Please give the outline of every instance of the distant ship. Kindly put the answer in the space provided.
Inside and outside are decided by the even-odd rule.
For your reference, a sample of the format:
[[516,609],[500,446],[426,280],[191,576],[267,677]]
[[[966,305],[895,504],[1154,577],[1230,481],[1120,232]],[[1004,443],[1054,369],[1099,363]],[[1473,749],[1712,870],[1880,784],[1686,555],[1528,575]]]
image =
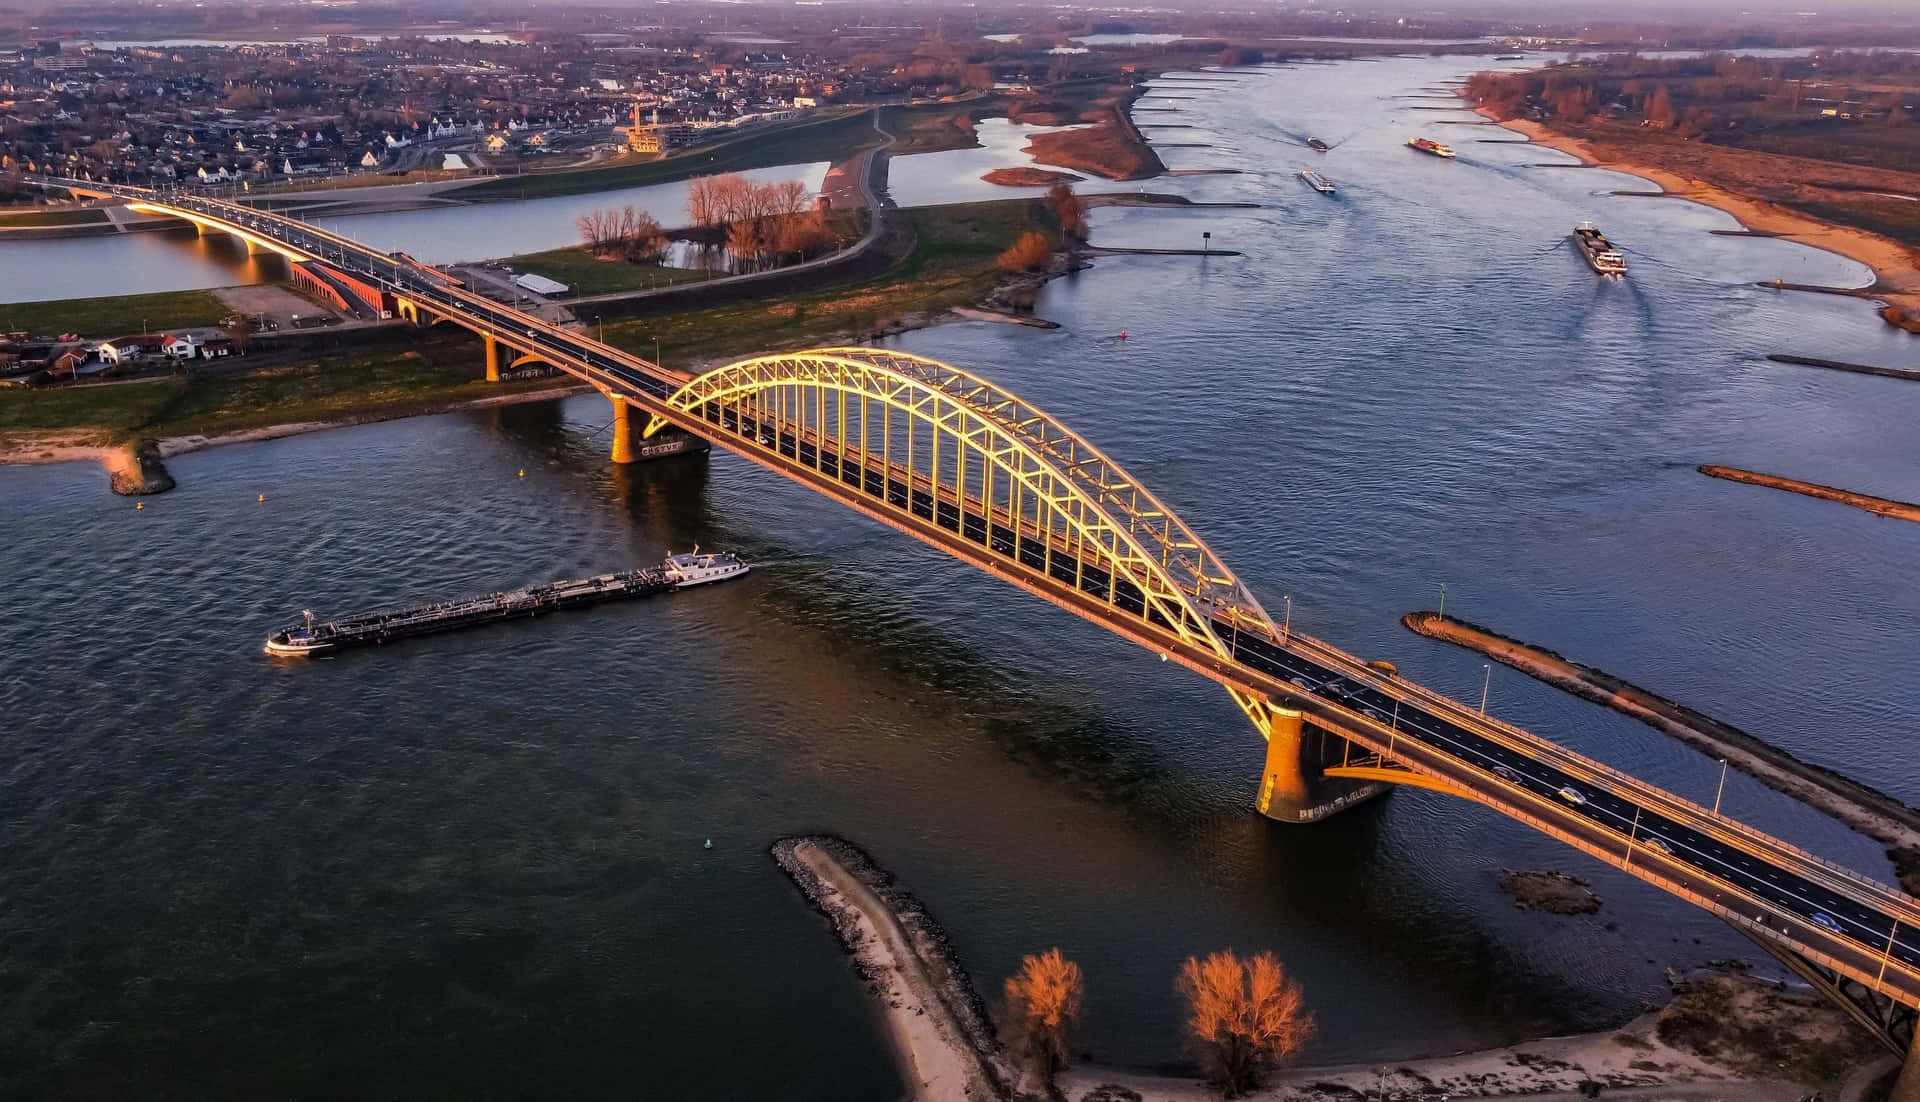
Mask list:
[[1324,194],[1333,195],[1336,190],[1334,184],[1325,176],[1311,169],[1304,169],[1299,172],[1300,177],[1316,190]]
[[1307,145],[1312,149],[1318,152],[1327,152],[1329,148],[1328,144],[1324,140],[1310,136],[1307,140]]
[[1582,222],[1574,230],[1572,236],[1581,254],[1597,274],[1624,276],[1628,270],[1623,256],[1591,222]]
[[1408,138],[1408,146],[1422,152],[1449,159],[1454,158],[1456,154],[1450,147],[1423,137]]

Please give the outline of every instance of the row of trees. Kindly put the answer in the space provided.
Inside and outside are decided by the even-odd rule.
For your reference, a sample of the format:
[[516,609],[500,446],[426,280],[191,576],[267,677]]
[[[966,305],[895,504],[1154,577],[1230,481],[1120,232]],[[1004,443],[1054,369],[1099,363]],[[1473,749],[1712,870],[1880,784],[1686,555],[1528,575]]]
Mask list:
[[[1298,983],[1288,980],[1278,959],[1270,952],[1243,958],[1230,950],[1186,959],[1175,979],[1175,990],[1185,1004],[1182,1037],[1224,1096],[1233,1099],[1256,1090],[1266,1074],[1292,1058],[1314,1034],[1315,1024]],[[1017,1061],[1052,1093],[1054,1076],[1068,1066],[1084,1000],[1082,969],[1056,949],[1023,958],[1021,970],[1004,982],[1005,1009],[1009,1046]]]
[[812,204],[808,188],[797,179],[757,184],[735,172],[693,179],[688,185],[687,214],[695,226],[710,233],[722,233],[728,252],[738,261],[750,264],[779,259],[803,258],[829,248],[835,242],[824,209]]
[[576,219],[576,227],[585,246],[597,257],[622,259],[636,263],[659,263],[665,256],[669,242],[658,221],[647,212],[628,205],[622,208],[589,212]]

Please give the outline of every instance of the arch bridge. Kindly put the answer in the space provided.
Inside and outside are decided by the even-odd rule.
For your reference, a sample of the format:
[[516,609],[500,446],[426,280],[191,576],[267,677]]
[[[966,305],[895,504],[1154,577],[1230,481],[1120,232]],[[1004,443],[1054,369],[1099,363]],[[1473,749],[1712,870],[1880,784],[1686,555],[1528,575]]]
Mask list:
[[[1473,800],[1718,915],[1841,1004],[1896,1053],[1908,1050],[1920,996],[1920,904],[1906,894],[1425,688],[1273,620],[1230,568],[1159,498],[1062,421],[977,375],[930,359],[882,349],[835,347],[749,358],[691,378],[482,296],[404,255],[383,253],[290,218],[211,198],[99,185],[90,190],[248,238],[376,289],[396,314],[420,324],[454,323],[482,335],[493,370],[501,347],[576,375],[607,394],[615,409],[614,459],[622,462],[669,433],[709,441],[1222,684],[1268,745],[1256,806],[1277,821],[1311,822],[1401,785]],[[1896,1097],[1920,1099],[1920,1072],[1908,1071]],[[630,407],[647,417],[636,441]]]

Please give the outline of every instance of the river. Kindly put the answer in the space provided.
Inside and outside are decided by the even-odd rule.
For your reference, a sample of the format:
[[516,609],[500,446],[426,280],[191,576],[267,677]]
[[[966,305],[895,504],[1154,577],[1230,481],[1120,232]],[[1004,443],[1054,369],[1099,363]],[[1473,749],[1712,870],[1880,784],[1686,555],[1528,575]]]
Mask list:
[[[446,1094],[891,1099],[900,1089],[857,977],[764,851],[779,834],[828,831],[857,840],[923,898],[989,999],[1023,953],[1061,945],[1089,978],[1085,1045],[1100,1061],[1161,1066],[1181,1059],[1171,977],[1191,952],[1273,949],[1302,984],[1321,1025],[1308,1062],[1391,1059],[1609,1024],[1664,996],[1663,969],[1755,951],[1709,917],[1475,805],[1408,790],[1305,829],[1251,813],[1262,745],[1223,693],[1205,681],[728,455],[610,468],[603,399],[405,420],[190,454],[170,462],[181,487],[136,511],[85,464],[0,471],[11,614],[0,618],[0,807],[0,942],[7,1094],[368,1095]],[[1463,72],[1456,58],[1245,71],[1181,90],[1178,167],[1244,167],[1245,175],[1184,178],[1195,198],[1261,203],[1256,210],[1096,210],[1100,243],[1229,246],[1245,257],[1108,257],[1041,296],[1059,331],[968,323],[906,334],[899,346],[974,369],[1057,413],[1160,493],[1275,611],[1291,596],[1294,625],[1468,700],[1483,687],[1478,658],[1407,634],[1396,618],[1447,591],[1448,610],[1610,670],[1915,802],[1920,764],[1908,750],[1920,528],[1693,473],[1718,461],[1910,500],[1920,493],[1920,387],[1765,362],[1769,351],[1920,368],[1920,342],[1882,326],[1860,301],[1764,291],[1751,281],[1863,282],[1860,265],[1785,242],[1710,236],[1730,218],[1681,201],[1610,196],[1639,182],[1595,169],[1531,167],[1566,159],[1396,97]],[[295,616],[625,567],[695,544],[740,550],[757,571],[724,587],[287,665],[258,653],[267,630]],[[1718,765],[1624,718],[1495,669],[1490,710],[1684,794],[1711,799]],[[1877,847],[1737,774],[1727,782],[1728,813],[1883,876]],[[1592,920],[1520,913],[1494,885],[1501,868],[1559,868],[1591,878],[1606,907]],[[1629,280],[1596,281],[1564,239],[1589,217],[1627,249]],[[1404,149],[1423,130],[1462,150],[1450,163]],[[1311,163],[1342,186],[1329,201],[1291,175]]]

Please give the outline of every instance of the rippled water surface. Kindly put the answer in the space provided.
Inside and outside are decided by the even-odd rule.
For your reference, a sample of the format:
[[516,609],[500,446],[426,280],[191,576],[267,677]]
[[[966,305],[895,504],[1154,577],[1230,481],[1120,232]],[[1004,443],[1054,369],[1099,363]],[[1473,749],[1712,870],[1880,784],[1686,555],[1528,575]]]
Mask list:
[[[587,398],[384,424],[191,454],[170,464],[182,485],[138,513],[84,465],[0,472],[9,600],[0,624],[0,893],[1,1075],[10,1095],[610,1095],[887,1099],[899,1088],[859,985],[829,935],[764,854],[783,832],[833,830],[865,845],[926,901],[989,994],[1025,951],[1062,945],[1089,976],[1087,1045],[1100,1060],[1149,1065],[1179,1060],[1170,976],[1185,954],[1217,948],[1274,949],[1302,981],[1322,1025],[1310,1061],[1409,1056],[1618,1021],[1663,992],[1662,969],[1752,950],[1703,914],[1475,806],[1407,791],[1306,829],[1251,814],[1260,743],[1218,688],[727,455],[615,469],[606,464],[605,401]],[[1397,626],[1447,584],[1449,610],[1614,671],[1908,799],[1920,799],[1904,723],[1917,713],[1920,527],[1694,474],[1701,461],[1747,466],[1911,500],[1920,493],[1920,386],[1768,363],[1774,351],[1920,368],[1920,346],[1853,300],[1763,291],[1754,280],[1863,283],[1859,265],[1782,242],[1712,236],[1729,218],[1676,200],[1611,196],[1644,183],[1594,169],[1534,167],[1565,159],[1398,97],[1460,74],[1449,61],[1398,61],[1238,73],[1181,90],[1178,166],[1250,170],[1181,181],[1195,199],[1259,203],[1257,210],[1097,211],[1101,243],[1236,247],[1236,258],[1111,258],[1048,289],[1039,307],[1059,331],[965,323],[908,335],[902,345],[1002,381],[1091,437],[1159,491],[1275,610],[1291,595],[1294,624],[1462,697],[1481,690],[1481,662]],[[299,663],[265,660],[259,640],[288,617],[624,567],[694,543],[740,550],[758,569],[729,586]],[[1710,796],[1718,766],[1634,723],[1497,669],[1492,710],[1686,794]],[[1882,875],[1876,847],[1735,774],[1729,812]],[[1592,921],[1519,914],[1494,885],[1501,867],[1558,867],[1589,877],[1607,905]],[[1587,217],[1627,249],[1631,279],[1597,282],[1564,240]],[[1450,163],[1402,147],[1422,131],[1461,149]],[[1330,201],[1292,177],[1310,163],[1342,188]]]

